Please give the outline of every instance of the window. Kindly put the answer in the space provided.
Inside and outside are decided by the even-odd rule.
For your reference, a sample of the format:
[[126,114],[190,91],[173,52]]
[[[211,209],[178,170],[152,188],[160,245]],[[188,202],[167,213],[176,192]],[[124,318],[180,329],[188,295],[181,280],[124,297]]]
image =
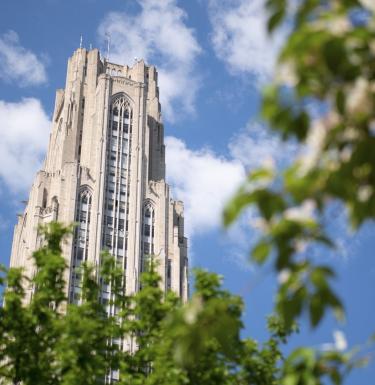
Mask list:
[[[87,260],[88,255],[89,239],[89,227],[91,207],[91,203],[92,199],[91,192],[86,188],[82,189],[78,195],[76,205],[76,215],[75,220],[79,223],[79,227],[76,228],[74,239],[74,255],[72,263],[73,267],[78,266],[82,263],[83,260]],[[72,289],[78,285],[81,278],[78,274],[73,274],[70,284],[70,289]],[[73,293],[70,297],[70,301],[74,301],[76,297],[80,294]]]
[[113,246],[112,245],[112,236],[110,234],[106,234],[105,237],[105,245],[109,247]]
[[144,235],[146,236],[150,236],[150,225],[146,224],[144,226]]
[[171,277],[171,269],[172,271],[171,267],[171,263],[172,263],[171,259],[168,259],[167,270],[167,278],[170,279]]
[[47,206],[48,193],[46,189],[44,189],[43,192],[42,204],[42,208],[46,208]]
[[146,242],[144,242],[143,245],[143,253],[146,254],[150,254],[151,249],[150,247],[150,243]]
[[85,249],[80,247],[78,248],[77,249],[77,254],[76,256],[77,260],[82,260],[83,258],[84,250]]

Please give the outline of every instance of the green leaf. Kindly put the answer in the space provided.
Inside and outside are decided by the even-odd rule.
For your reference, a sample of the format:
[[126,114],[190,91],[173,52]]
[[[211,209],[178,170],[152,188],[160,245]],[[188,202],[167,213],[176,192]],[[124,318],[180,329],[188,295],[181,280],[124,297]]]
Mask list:
[[342,382],[342,378],[341,374],[336,370],[334,369],[330,371],[330,377],[332,382],[336,385],[340,385]]
[[271,250],[271,246],[270,242],[266,240],[261,240],[263,241],[258,242],[254,248],[252,250],[251,254],[254,261],[260,264],[264,263],[268,256]]
[[245,208],[255,202],[255,198],[253,194],[247,193],[244,187],[243,187],[238,190],[237,194],[233,197],[225,207],[223,214],[223,224],[227,227],[233,223],[244,209]]
[[267,24],[267,28],[269,33],[273,32],[280,24],[283,20],[285,16],[286,12],[285,13],[285,8],[281,8],[272,15],[269,19]]
[[264,179],[268,180],[273,178],[274,176],[274,171],[270,169],[266,168],[260,168],[251,172],[249,176],[249,181],[251,182],[255,182],[259,180],[264,180]]
[[297,385],[299,381],[299,377],[297,373],[289,373],[291,374],[287,374],[283,379],[282,377],[282,385]]

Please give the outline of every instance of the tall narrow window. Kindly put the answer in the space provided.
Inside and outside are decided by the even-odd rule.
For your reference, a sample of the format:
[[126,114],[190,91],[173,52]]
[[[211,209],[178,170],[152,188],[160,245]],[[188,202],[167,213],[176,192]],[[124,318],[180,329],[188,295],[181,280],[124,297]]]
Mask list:
[[44,187],[43,191],[42,204],[42,208],[45,209],[47,207],[48,193],[46,189]]
[[166,278],[167,285],[167,289],[169,290],[171,289],[172,273],[172,260],[170,259],[168,259],[167,264],[167,280]]
[[75,219],[77,223],[75,230],[73,245],[73,252],[71,265],[70,290],[70,302],[79,303],[81,288],[81,280],[79,275],[77,276],[77,270],[83,261],[87,261],[90,236],[90,220],[92,197],[91,191],[87,188],[83,188],[79,193],[77,198]]
[[147,201],[144,206],[143,212],[142,231],[142,247],[140,267],[141,271],[145,271],[150,258],[154,253],[154,238],[153,234],[154,222],[154,210],[152,205],[150,201]]
[[59,204],[58,199],[55,195],[52,199],[52,208],[54,215],[54,220],[56,221],[58,220],[59,210]]
[[[102,248],[108,250],[110,254],[116,258],[117,263],[125,269],[126,268],[127,240],[127,231],[126,226],[128,218],[129,193],[127,184],[122,181],[129,180],[129,162],[131,150],[131,142],[130,138],[132,130],[132,109],[129,101],[124,94],[120,94],[114,96],[109,109],[107,132],[106,175],[104,200],[103,204],[105,213],[103,217],[102,236]],[[110,286],[102,285],[102,296],[111,296]],[[114,307],[108,303],[107,312],[113,315],[115,311]]]

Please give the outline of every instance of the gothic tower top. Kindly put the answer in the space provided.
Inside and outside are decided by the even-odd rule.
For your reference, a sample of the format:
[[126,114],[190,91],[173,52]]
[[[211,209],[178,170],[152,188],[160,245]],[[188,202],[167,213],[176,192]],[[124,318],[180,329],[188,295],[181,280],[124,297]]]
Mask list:
[[[66,273],[66,291],[70,302],[79,302],[81,279],[77,269],[83,261],[96,265],[100,264],[101,252],[108,249],[123,269],[126,292],[130,294],[140,289],[139,277],[150,257],[156,258],[164,290],[172,290],[186,300],[188,293],[187,268],[187,240],[184,235],[183,203],[171,199],[169,187],[165,181],[165,157],[164,134],[159,99],[158,76],[156,68],[145,64],[144,60],[137,60],[132,67],[113,63],[101,59],[98,49],[87,50],[79,47],[68,61],[65,88],[57,90],[50,139],[46,157],[41,169],[36,175],[24,213],[19,216],[14,235],[11,260],[11,266],[22,266],[30,276],[35,272],[30,256],[43,242],[37,231],[38,225],[54,220],[66,223],[78,223],[74,235],[62,248],[69,268]],[[109,287],[103,287],[101,299],[105,304],[111,294]],[[34,288],[29,286],[28,292],[31,297]],[[108,312],[115,311],[108,305]]]

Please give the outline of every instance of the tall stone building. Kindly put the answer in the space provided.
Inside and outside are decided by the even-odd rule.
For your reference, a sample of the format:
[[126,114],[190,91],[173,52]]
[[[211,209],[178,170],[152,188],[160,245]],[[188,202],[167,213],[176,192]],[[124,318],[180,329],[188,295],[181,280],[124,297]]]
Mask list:
[[[171,199],[169,187],[165,182],[165,155],[164,136],[159,99],[157,72],[156,67],[146,65],[143,60],[138,61],[131,67],[111,63],[101,59],[98,49],[88,50],[80,47],[69,60],[65,88],[57,91],[48,151],[42,168],[36,175],[24,213],[19,216],[14,233],[11,260],[11,267],[23,267],[30,277],[35,273],[31,255],[43,242],[37,231],[38,225],[52,221],[67,223],[78,223],[74,236],[63,246],[63,254],[69,267],[66,273],[67,295],[71,302],[78,302],[80,295],[80,276],[76,268],[84,261],[97,266],[100,262],[101,252],[106,248],[123,268],[127,295],[140,289],[140,275],[150,254],[156,256],[164,290],[171,289],[186,301],[188,293],[187,272],[188,267],[187,250],[187,240],[184,236],[183,203]],[[110,289],[104,287],[101,297],[105,304],[110,297]],[[30,286],[27,290],[28,299],[33,294]]]

